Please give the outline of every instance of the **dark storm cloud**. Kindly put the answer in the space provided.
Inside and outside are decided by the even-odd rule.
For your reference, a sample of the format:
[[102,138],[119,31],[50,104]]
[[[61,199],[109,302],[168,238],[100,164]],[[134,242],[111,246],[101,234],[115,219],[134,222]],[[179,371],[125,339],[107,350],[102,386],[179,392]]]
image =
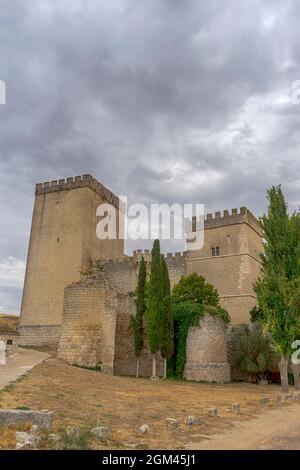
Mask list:
[[[247,205],[258,214],[265,209],[265,189],[272,184],[281,183],[292,208],[297,207],[300,181],[299,146],[300,105],[293,104],[290,99],[291,83],[300,78],[299,31],[300,7],[296,0],[282,2],[267,0],[240,1],[152,0],[147,1],[51,0],[14,0],[0,3],[0,78],[7,84],[7,105],[0,105],[0,160],[1,182],[0,199],[1,221],[0,256],[1,272],[0,309],[17,309],[27,247],[33,200],[33,189],[36,182],[85,173],[91,173],[118,194],[127,194],[130,201],[188,202],[197,200],[206,204],[208,211]],[[4,284],[5,274],[14,280],[12,285]]]

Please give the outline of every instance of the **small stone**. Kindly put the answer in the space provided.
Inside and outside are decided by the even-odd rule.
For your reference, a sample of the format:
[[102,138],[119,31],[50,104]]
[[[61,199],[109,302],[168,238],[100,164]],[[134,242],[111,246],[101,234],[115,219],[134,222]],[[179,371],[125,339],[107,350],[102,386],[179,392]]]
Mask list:
[[29,432],[32,433],[36,434],[39,433],[40,429],[38,425],[32,425]]
[[17,431],[16,434],[16,450],[36,448],[38,445],[40,441],[40,437],[34,434],[28,433],[30,432],[23,432]]
[[197,418],[196,418],[193,416],[187,416],[185,420],[185,424],[188,425],[196,425],[201,424],[201,420]]
[[286,394],[285,397],[286,395],[286,400],[292,400],[293,399],[292,394]]
[[108,427],[104,426],[99,426],[92,429],[91,432],[94,436],[102,440],[106,440],[111,431],[112,430]]
[[270,400],[266,397],[261,397],[260,400],[261,405],[262,404],[266,404],[270,402]]
[[277,396],[279,402],[284,402],[285,400],[285,395],[281,394],[279,394],[278,397]]
[[209,417],[216,417],[217,415],[217,408],[210,408],[209,410],[208,408],[208,413],[207,413]]
[[241,413],[240,412],[240,404],[232,404],[231,411],[237,414]]
[[139,433],[144,434],[148,433],[149,431],[149,425],[147,424],[143,424],[139,429]]
[[167,418],[166,421],[166,423],[167,427],[175,429],[177,429],[179,425],[179,421],[175,419],[171,418]]

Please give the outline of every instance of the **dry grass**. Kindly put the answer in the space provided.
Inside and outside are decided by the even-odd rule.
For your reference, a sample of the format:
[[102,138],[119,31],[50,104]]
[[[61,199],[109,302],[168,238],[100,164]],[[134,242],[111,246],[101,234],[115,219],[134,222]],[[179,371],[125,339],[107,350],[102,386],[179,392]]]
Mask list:
[[0,332],[9,333],[16,333],[16,325],[14,322],[10,322],[6,320],[0,318]]
[[[277,404],[278,385],[258,386],[244,383],[221,385],[168,380],[154,383],[147,379],[139,379],[124,377],[114,377],[68,365],[54,358],[52,358],[35,368],[22,380],[16,383],[12,389],[0,393],[0,407],[7,408],[28,407],[32,409],[48,409],[54,411],[55,415],[52,432],[60,433],[69,425],[85,428],[91,425],[103,425],[112,427],[111,439],[104,443],[95,440],[90,443],[90,448],[101,449],[129,448],[137,443],[139,448],[160,449],[183,449],[187,446],[208,438],[212,434],[219,433],[230,428],[237,422],[250,419],[269,409],[285,406]],[[188,414],[205,420],[205,424],[188,426],[183,423]],[[181,421],[178,430],[167,429],[165,420],[170,417]],[[15,444],[1,433],[0,438],[0,447],[11,448]],[[206,414],[209,407],[217,407],[219,416],[215,418],[208,418]],[[231,403],[241,403],[241,415],[233,414],[230,409]],[[139,435],[138,429],[145,422],[151,427],[148,435]],[[272,401],[264,406],[259,402],[262,396],[267,397]]]

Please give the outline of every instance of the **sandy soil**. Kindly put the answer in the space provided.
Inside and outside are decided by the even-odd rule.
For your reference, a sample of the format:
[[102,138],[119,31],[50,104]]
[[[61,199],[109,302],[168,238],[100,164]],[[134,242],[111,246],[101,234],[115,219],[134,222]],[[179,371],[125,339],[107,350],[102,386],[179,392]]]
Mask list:
[[[88,424],[109,425],[112,429],[112,434],[108,442],[92,442],[91,448],[114,449],[147,448],[151,449],[240,448],[263,448],[258,446],[283,445],[282,440],[291,427],[297,441],[296,430],[300,415],[300,406],[294,402],[278,403],[277,397],[280,390],[278,386],[258,386],[244,383],[220,385],[167,380],[154,383],[147,379],[108,376],[101,373],[67,365],[55,358],[51,358],[36,367],[10,390],[0,393],[0,407],[5,408],[27,407],[33,409],[48,409],[54,411],[55,415],[52,432],[60,432],[69,425],[83,427]],[[14,448],[13,433],[5,437],[3,431],[0,437],[0,448]],[[174,418],[180,421],[179,429],[169,429],[166,425],[166,418]],[[202,419],[201,424],[189,426],[185,424],[185,418],[189,415]],[[145,435],[139,434],[138,429],[144,423],[149,424],[150,432]],[[207,417],[207,410],[211,407],[218,407],[218,417]],[[240,403],[242,413],[234,414],[231,410],[232,403]],[[260,403],[263,396],[271,400],[266,404]],[[289,442],[294,446],[299,444]]]

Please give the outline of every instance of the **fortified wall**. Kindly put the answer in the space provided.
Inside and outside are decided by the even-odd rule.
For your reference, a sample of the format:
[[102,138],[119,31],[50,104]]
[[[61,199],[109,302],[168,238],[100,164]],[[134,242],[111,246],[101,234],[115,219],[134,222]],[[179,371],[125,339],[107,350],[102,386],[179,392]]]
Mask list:
[[[58,357],[69,363],[94,367],[99,365],[104,373],[120,375],[134,375],[136,368],[136,357],[134,351],[134,341],[133,334],[130,328],[130,317],[135,314],[135,306],[132,295],[136,288],[138,280],[139,263],[143,255],[148,271],[151,265],[151,255],[148,250],[139,250],[134,252],[132,257],[126,257],[122,260],[117,261],[111,260],[103,263],[102,269],[94,275],[68,286],[65,290],[63,309],[61,337],[58,350]],[[186,255],[181,253],[166,254],[165,258],[170,272],[170,280],[172,284],[177,283],[186,272]],[[140,360],[140,376],[151,376],[152,359],[147,347],[146,332],[146,324],[144,324],[145,335],[144,346]],[[157,371],[158,375],[163,375],[163,365],[161,356],[157,354]]]

